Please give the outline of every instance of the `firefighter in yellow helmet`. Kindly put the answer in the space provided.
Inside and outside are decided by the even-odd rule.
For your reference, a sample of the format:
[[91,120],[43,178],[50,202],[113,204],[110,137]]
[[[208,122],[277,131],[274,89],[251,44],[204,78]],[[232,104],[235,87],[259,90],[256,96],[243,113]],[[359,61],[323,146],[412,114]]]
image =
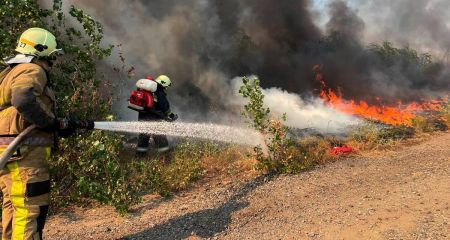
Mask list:
[[56,118],[54,113],[55,95],[49,87],[48,73],[51,68],[56,57],[56,53],[61,50],[57,43],[55,36],[47,30],[39,28],[32,28],[27,30],[21,35],[16,48],[17,55],[4,60],[8,67],[0,73],[0,153],[2,153],[18,134],[33,123],[39,128],[29,136],[10,159],[5,168],[0,170],[0,186],[3,194],[2,231],[2,239],[41,239],[48,208],[50,187],[48,161],[54,141],[55,132],[68,136],[75,130],[72,120]]
[[[170,104],[167,98],[166,90],[171,86],[171,79],[165,75],[161,75],[153,81],[156,82],[156,89],[153,89],[152,93],[154,101],[154,107],[150,109],[149,108],[145,108],[139,112],[138,119],[140,121],[167,121],[171,122],[175,121],[178,117],[178,115],[171,112]],[[164,152],[169,150],[169,143],[167,137],[164,135],[156,135],[140,134],[138,139],[137,150],[137,154],[145,154],[149,149],[149,143],[150,137],[153,139],[157,152]],[[152,77],[148,80],[152,81]]]

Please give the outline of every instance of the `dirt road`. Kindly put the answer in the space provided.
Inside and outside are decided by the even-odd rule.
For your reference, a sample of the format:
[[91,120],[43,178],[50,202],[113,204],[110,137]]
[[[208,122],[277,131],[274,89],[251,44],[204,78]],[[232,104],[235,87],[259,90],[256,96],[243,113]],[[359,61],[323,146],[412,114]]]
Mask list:
[[401,147],[398,151],[364,155],[355,158],[343,160],[297,175],[282,176],[271,178],[262,176],[249,181],[212,188],[205,186],[180,195],[168,200],[152,199],[137,207],[128,218],[119,217],[110,207],[63,213],[52,217],[46,226],[45,236],[49,239],[186,239],[300,239],[450,239],[450,132],[436,136],[416,145]]

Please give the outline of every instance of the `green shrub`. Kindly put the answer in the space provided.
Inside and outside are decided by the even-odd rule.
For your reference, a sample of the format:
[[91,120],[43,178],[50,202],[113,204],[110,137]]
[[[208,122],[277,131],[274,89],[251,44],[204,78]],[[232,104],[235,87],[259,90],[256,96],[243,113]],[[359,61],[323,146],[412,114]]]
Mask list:
[[281,121],[286,119],[286,115],[283,115],[281,120],[272,120],[270,114],[270,109],[264,106],[264,96],[261,89],[259,78],[250,79],[244,76],[242,85],[239,92],[244,98],[248,99],[248,103],[244,107],[242,114],[248,121],[252,127],[258,131],[264,136],[265,146],[255,146],[254,151],[255,157],[258,162],[256,168],[268,173],[293,173],[301,171],[305,168],[305,159],[307,162],[307,153],[301,151],[301,149],[297,148],[294,140],[288,138],[288,134],[289,128],[283,125]]
[[69,196],[74,200],[83,197],[87,197],[95,199],[103,203],[114,206],[122,213],[128,210],[129,207],[140,200],[139,187],[134,180],[133,171],[130,170],[133,164],[129,162],[122,163],[118,153],[122,148],[123,138],[119,135],[106,132],[96,131],[88,135],[81,135],[61,141],[61,154],[56,155],[51,164],[52,179],[55,184],[54,189],[55,194],[60,197]]
[[238,91],[244,98],[248,99],[248,103],[244,107],[244,111],[242,111],[242,116],[245,117],[253,128],[263,133],[263,134],[267,133],[270,123],[269,115],[271,109],[264,107],[264,96],[261,90],[260,83],[259,79],[255,78],[251,79],[247,77],[242,77],[243,84]]

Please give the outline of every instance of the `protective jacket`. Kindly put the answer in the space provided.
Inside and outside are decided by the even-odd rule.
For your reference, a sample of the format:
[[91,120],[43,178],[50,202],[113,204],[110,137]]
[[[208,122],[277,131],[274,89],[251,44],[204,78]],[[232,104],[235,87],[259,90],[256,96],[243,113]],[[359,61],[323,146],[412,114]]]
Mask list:
[[[43,129],[52,127],[55,123],[54,107],[55,103],[55,96],[53,92],[47,85],[48,80],[47,75],[44,69],[38,65],[33,63],[20,63],[22,64],[12,65],[6,69],[1,73],[4,77],[0,85],[0,136],[9,136],[13,137],[21,132],[30,125],[34,124]],[[45,138],[53,141],[53,134],[42,131],[36,131],[31,137],[40,139]]]
[[163,86],[162,85],[158,83],[157,88],[157,90],[152,94],[154,95],[155,107],[156,110],[165,114],[170,113],[170,105],[165,91]]

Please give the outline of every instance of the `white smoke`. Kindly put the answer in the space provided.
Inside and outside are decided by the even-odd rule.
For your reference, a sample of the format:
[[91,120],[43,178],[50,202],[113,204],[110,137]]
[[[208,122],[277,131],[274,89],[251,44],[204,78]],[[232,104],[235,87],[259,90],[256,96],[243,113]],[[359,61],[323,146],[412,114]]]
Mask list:
[[[298,95],[294,93],[291,93],[279,88],[272,88],[268,89],[262,89],[262,93],[264,94],[264,102],[266,107],[270,108],[272,116],[279,117],[286,113],[287,119],[284,124],[290,127],[301,129],[310,128],[323,133],[341,133],[349,130],[351,126],[358,124],[360,120],[353,116],[336,111],[325,103],[322,99],[311,97],[307,99],[303,99]],[[232,80],[235,97],[232,103],[243,106],[247,101],[239,95],[238,91],[242,83],[242,78],[239,77]]]

